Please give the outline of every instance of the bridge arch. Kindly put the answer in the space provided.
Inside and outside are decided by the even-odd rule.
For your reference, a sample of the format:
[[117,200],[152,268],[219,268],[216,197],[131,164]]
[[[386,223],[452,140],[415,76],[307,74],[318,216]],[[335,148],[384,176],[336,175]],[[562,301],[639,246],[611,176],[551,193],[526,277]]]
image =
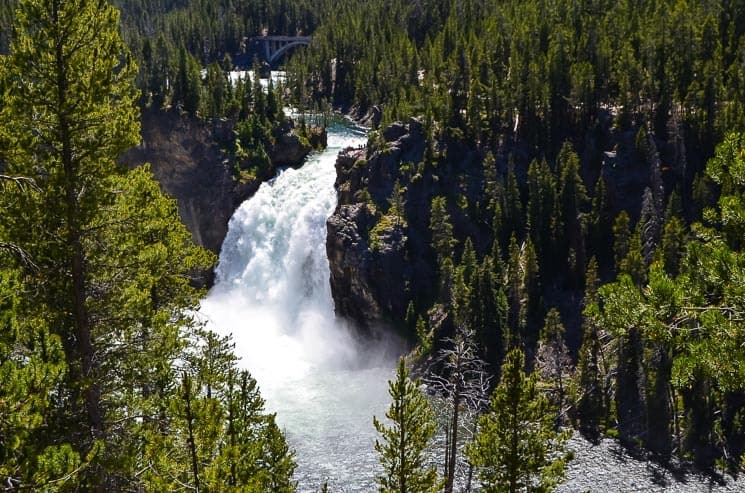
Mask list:
[[267,35],[265,36],[258,36],[251,39],[253,45],[263,57],[265,61],[272,65],[284,56],[289,51],[300,46],[307,46],[310,42],[311,37],[301,36],[295,36]]
[[307,46],[310,42],[307,40],[299,40],[297,41],[289,42],[281,47],[268,57],[268,62],[271,64],[275,63],[278,60],[286,53],[290,50],[296,48],[300,46]]

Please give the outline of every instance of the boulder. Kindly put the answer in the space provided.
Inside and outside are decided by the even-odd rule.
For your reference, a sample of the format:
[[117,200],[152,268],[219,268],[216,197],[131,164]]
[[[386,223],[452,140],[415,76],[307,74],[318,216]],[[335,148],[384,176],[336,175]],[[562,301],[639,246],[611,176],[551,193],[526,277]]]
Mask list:
[[310,143],[305,139],[300,137],[293,130],[289,133],[282,134],[277,140],[270,153],[270,159],[275,166],[298,166],[302,164],[305,158],[312,149]]
[[403,123],[399,122],[394,122],[394,123],[385,128],[382,133],[384,138],[386,142],[391,142],[395,141],[404,135],[408,134],[408,128]]

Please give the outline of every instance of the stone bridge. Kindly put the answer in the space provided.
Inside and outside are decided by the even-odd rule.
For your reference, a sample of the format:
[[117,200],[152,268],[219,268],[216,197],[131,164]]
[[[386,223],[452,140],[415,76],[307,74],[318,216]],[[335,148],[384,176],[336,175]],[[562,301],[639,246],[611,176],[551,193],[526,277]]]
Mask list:
[[272,35],[252,37],[251,41],[252,45],[259,49],[257,50],[263,54],[264,58],[270,65],[274,65],[279,59],[289,51],[299,46],[307,46],[312,38],[308,36],[273,36]]

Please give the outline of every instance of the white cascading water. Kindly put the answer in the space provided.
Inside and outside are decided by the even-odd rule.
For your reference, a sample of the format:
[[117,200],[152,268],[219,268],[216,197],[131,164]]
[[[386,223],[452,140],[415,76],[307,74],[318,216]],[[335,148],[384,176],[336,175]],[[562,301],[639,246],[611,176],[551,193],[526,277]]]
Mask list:
[[229,231],[223,245],[216,274],[216,284],[202,304],[201,314],[205,316],[211,329],[221,334],[232,334],[241,363],[257,379],[269,410],[277,413],[277,419],[297,454],[298,468],[296,472],[300,492],[317,492],[326,480],[334,492],[367,492],[375,490],[374,477],[378,470],[377,456],[374,449],[375,432],[371,416],[383,417],[388,404],[387,383],[395,363],[381,351],[363,348],[356,344],[345,326],[335,318],[329,283],[329,268],[326,253],[326,221],[336,206],[335,161],[340,148],[364,144],[365,136],[343,126],[330,127],[328,149],[310,156],[302,168],[283,170],[237,210],[230,221]]

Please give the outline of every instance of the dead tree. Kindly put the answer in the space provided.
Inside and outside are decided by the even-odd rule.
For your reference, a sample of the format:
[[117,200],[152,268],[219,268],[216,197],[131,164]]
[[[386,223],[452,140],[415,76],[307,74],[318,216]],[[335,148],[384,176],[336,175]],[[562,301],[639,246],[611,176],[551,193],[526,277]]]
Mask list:
[[[486,369],[487,365],[478,355],[473,329],[457,323],[455,336],[443,340],[445,347],[439,351],[435,359],[435,367],[440,369],[438,373],[430,373],[424,381],[435,393],[444,397],[449,406],[451,414],[446,427],[445,468],[445,493],[452,493],[457,463],[459,427],[465,422],[472,425],[465,430],[472,437],[475,433],[475,425],[478,417],[488,406],[488,394],[490,377]],[[472,475],[472,466],[468,464],[468,476]]]

